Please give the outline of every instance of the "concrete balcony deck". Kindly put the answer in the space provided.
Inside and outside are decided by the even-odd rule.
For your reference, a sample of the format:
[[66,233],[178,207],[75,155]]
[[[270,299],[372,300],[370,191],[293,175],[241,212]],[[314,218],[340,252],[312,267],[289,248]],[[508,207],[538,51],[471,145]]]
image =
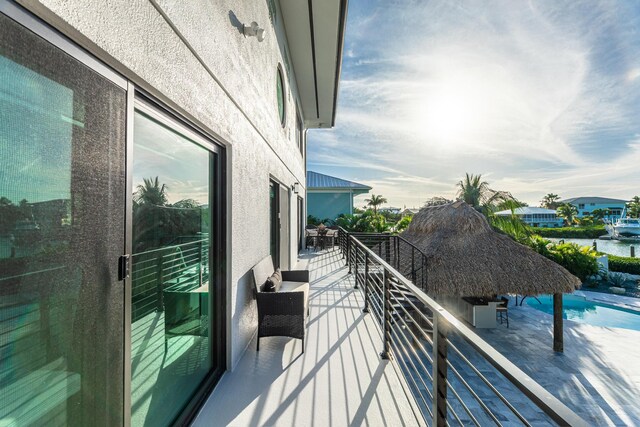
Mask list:
[[239,426],[321,426],[374,425],[411,426],[424,424],[394,365],[378,356],[382,343],[381,333],[371,316],[362,313],[362,292],[353,289],[353,277],[349,276],[340,252],[336,249],[303,255],[299,268],[306,268],[306,263],[311,273],[310,313],[308,324],[305,353],[301,353],[301,340],[277,337],[261,339],[261,350],[256,353],[254,340],[233,372],[225,374],[195,420],[194,426],[228,425]]

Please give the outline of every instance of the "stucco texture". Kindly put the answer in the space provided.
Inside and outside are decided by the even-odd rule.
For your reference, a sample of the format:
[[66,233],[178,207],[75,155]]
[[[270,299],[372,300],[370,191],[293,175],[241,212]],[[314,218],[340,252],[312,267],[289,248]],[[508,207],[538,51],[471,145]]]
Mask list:
[[[269,253],[269,182],[270,176],[288,186],[298,181],[305,188],[305,165],[296,140],[295,79],[284,58],[285,37],[279,12],[271,24],[267,1],[196,0],[188,1],[159,0],[155,3],[141,0],[74,0],[22,1],[27,8],[43,10],[42,6],[70,27],[78,31],[128,69],[126,77],[135,76],[145,81],[202,123],[226,146],[228,166],[228,273],[227,293],[228,323],[228,367],[235,365],[255,332],[257,319],[250,278],[250,268]],[[286,87],[286,126],[280,125],[276,99],[276,72],[279,62],[285,71]],[[258,22],[265,30],[265,40],[261,43],[254,37],[245,37],[241,32],[241,23]],[[297,250],[296,235],[297,213],[295,199],[291,203],[291,257],[294,264]]]

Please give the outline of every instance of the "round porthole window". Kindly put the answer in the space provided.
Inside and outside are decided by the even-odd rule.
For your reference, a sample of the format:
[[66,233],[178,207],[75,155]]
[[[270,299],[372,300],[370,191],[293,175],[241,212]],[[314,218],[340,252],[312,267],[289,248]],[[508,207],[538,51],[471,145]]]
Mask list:
[[277,72],[277,95],[278,111],[280,122],[284,127],[285,121],[285,107],[284,84],[284,80],[282,70],[279,66]]

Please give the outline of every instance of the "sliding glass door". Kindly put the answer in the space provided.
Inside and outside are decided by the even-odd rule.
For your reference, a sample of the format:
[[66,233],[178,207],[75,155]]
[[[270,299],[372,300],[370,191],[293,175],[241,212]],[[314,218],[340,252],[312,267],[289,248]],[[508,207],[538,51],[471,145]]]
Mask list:
[[118,280],[117,259],[124,251],[125,149],[126,94],[125,90],[9,18],[0,13],[0,425],[7,426],[114,426],[123,424],[124,356],[123,283]]
[[162,426],[171,423],[193,397],[200,385],[220,361],[217,355],[222,348],[218,307],[221,302],[217,297],[221,284],[215,273],[220,263],[216,256],[218,192],[217,178],[219,170],[217,149],[177,123],[148,106],[139,104],[134,119],[132,183],[132,201],[131,392],[131,426]]
[[10,2],[2,4],[0,15],[0,426],[162,426],[181,421],[225,369],[224,350],[223,149],[159,109],[135,99],[133,85]]

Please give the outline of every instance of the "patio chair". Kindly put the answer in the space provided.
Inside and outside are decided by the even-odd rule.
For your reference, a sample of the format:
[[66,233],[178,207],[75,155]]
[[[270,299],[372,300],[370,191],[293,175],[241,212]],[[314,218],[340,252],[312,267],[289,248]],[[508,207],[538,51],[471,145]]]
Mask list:
[[306,321],[309,314],[309,306],[308,302],[309,292],[309,270],[281,271],[282,281],[275,286],[275,291],[268,291],[264,286],[267,279],[272,277],[276,274],[270,254],[252,268],[258,313],[258,329],[256,350],[259,351],[260,338],[272,336],[285,336],[302,340],[302,353],[304,353],[304,348]]
[[501,303],[496,308],[496,314],[499,319],[501,324],[506,321],[507,328],[509,328],[508,306],[509,300],[508,298],[503,296],[499,299],[503,302]]

